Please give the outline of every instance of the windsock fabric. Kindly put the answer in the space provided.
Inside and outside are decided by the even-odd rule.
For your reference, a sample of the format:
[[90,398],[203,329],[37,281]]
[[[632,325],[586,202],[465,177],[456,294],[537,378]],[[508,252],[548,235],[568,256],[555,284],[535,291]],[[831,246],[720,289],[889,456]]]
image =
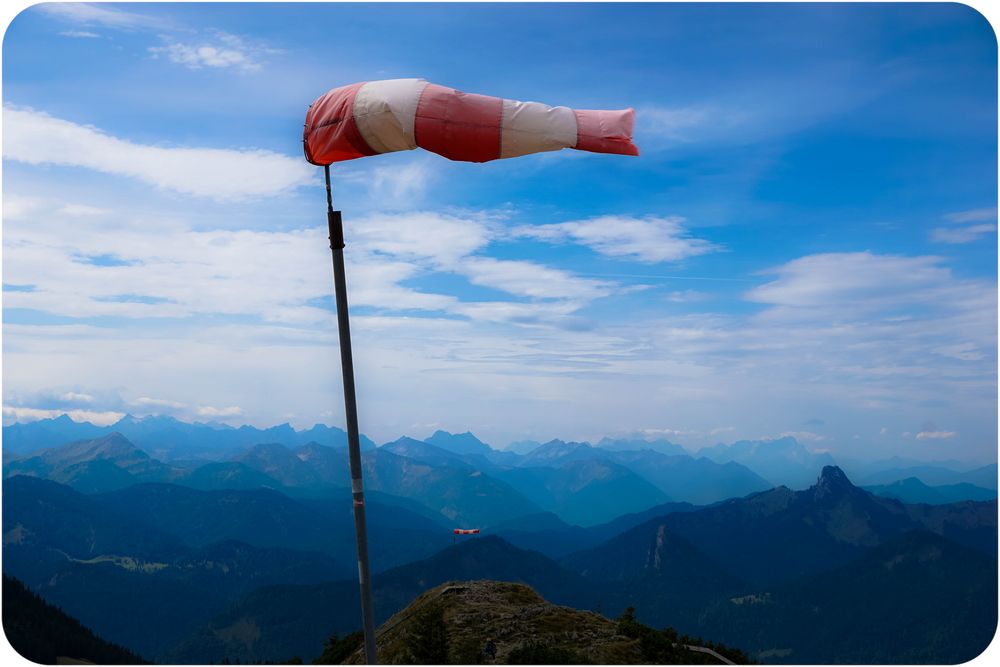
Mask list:
[[417,79],[396,79],[354,84],[333,89],[315,101],[307,112],[304,130],[304,153],[309,162],[319,165],[419,147],[457,161],[480,162],[566,148],[613,154],[638,155],[640,150],[632,143],[634,110],[576,110],[533,102],[523,102],[463,92]]

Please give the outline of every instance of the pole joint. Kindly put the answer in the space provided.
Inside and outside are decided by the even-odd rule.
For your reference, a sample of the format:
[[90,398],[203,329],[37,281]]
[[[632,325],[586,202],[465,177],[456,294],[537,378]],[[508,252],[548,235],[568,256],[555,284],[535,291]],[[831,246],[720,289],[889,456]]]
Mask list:
[[327,214],[328,216],[329,237],[331,250],[336,250],[343,249],[345,245],[343,226],[342,222],[341,211],[328,210]]
[[327,210],[329,233],[330,246],[331,250],[342,250],[345,246],[344,236],[341,213],[342,212],[333,210],[332,199],[332,191],[329,165],[325,165],[324,170],[327,204]]

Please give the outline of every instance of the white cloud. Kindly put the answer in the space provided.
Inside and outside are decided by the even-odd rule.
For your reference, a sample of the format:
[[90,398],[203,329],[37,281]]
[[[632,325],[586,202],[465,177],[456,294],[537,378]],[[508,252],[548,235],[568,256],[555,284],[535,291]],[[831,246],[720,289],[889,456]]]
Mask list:
[[391,167],[383,166],[378,166],[372,169],[370,174],[366,176],[365,180],[375,196],[383,202],[387,199],[395,203],[411,202],[415,198],[421,196],[435,176],[435,169],[429,161],[420,159],[403,164],[395,164]]
[[979,224],[962,227],[946,227],[934,228],[931,232],[931,240],[935,242],[951,244],[962,244],[974,242],[983,236],[989,234],[997,229],[995,224]]
[[[5,292],[5,305],[73,317],[177,318],[204,315],[253,316],[268,322],[304,327],[330,323],[334,315],[329,310],[331,283],[328,245],[323,228],[283,231],[193,230],[173,220],[137,220],[96,212],[80,220],[76,208],[40,203],[34,210],[55,209],[55,215],[39,215],[6,230],[5,282],[35,286],[31,291]],[[527,261],[499,260],[478,254],[494,239],[495,223],[489,216],[419,212],[407,215],[378,214],[358,221],[347,258],[351,304],[392,311],[420,310],[482,320],[573,325],[566,318],[590,302],[616,292],[615,284],[575,276],[570,272]],[[516,301],[500,296],[488,301],[461,301],[453,294],[421,290],[406,283],[426,276],[444,273],[465,276],[472,283],[512,294]],[[86,225],[85,232],[68,236],[64,232],[67,224]]]
[[58,397],[62,401],[73,403],[73,402],[80,403],[91,403],[94,401],[94,397],[88,394],[76,392],[64,392]]
[[58,33],[59,35],[74,38],[100,38],[99,34],[93,32],[85,31],[70,30]]
[[649,152],[664,148],[675,150],[689,143],[744,144],[766,141],[798,132],[856,108],[872,99],[889,94],[903,79],[900,66],[871,68],[849,58],[821,64],[811,60],[807,65],[789,63],[777,78],[762,72],[755,76],[740,76],[738,80],[718,81],[702,90],[706,94],[690,100],[679,99],[671,106],[648,104],[637,109],[636,133],[642,147]]
[[916,440],[922,440],[929,439],[933,440],[944,439],[952,439],[956,434],[955,432],[947,431],[922,431],[916,434]]
[[973,222],[996,222],[998,213],[996,207],[983,208],[968,210],[947,214],[943,217],[950,222],[958,224],[963,224]]
[[[726,332],[734,373],[766,374],[785,385],[777,391],[809,391],[811,398],[850,403],[873,418],[913,413],[903,405],[922,406],[951,418],[960,411],[975,423],[974,413],[984,408],[987,395],[995,402],[997,290],[993,280],[956,278],[940,258],[881,255],[866,252],[821,254],[801,257],[771,271],[778,278],[748,292],[746,297],[767,307],[746,319],[738,331]],[[992,363],[969,363],[989,359]]]
[[35,165],[51,164],[78,167],[134,178],[154,186],[190,195],[226,200],[269,196],[315,181],[315,169],[303,160],[264,150],[169,147],[145,145],[114,137],[92,127],[77,124],[29,109],[4,106],[4,158]]
[[[236,35],[217,30],[206,30],[208,34],[192,42],[182,42],[167,34],[159,35],[164,45],[148,47],[147,51],[155,58],[162,55],[172,62],[192,69],[211,68],[216,69],[231,68],[248,72],[259,71],[263,57],[279,50],[250,43]],[[99,26],[121,30],[139,30],[180,31],[189,36],[193,31],[161,17],[148,14],[132,12],[110,7],[106,4],[97,5],[82,3],[47,3],[35,6],[40,10],[61,20],[83,26]],[[99,38],[100,34],[83,30],[69,30],[58,33],[64,36],[76,38]]]
[[153,29],[169,27],[169,22],[164,19],[153,16],[110,7],[104,3],[99,6],[92,4],[72,2],[73,3],[42,3],[31,8],[70,22],[85,25],[98,25],[121,29],[149,28]]
[[180,43],[168,37],[161,37],[167,43],[163,46],[149,47],[148,51],[155,58],[162,55],[172,62],[193,69],[212,68],[217,69],[232,68],[247,72],[259,71],[261,67],[260,59],[266,50],[249,44],[238,36],[216,31],[213,42],[205,41],[196,44]]
[[489,218],[480,214],[456,215],[417,211],[403,214],[375,214],[353,226],[352,237],[368,251],[392,256],[403,259],[432,261],[435,265],[450,265],[488,245],[493,235]]
[[[674,315],[677,310],[655,298],[656,312],[629,313],[592,324],[576,319],[583,306],[622,287],[534,261],[491,257],[492,243],[506,239],[501,214],[420,211],[352,219],[347,281],[352,307],[367,306],[352,318],[364,430],[374,437],[394,438],[448,409],[447,417],[498,443],[522,429],[556,435],[608,432],[608,424],[685,424],[704,433],[721,423],[735,424],[736,434],[775,433],[802,423],[785,421],[788,415],[813,414],[817,402],[850,423],[851,431],[838,437],[832,418],[823,433],[840,447],[855,432],[874,432],[883,424],[901,425],[929,399],[948,397],[954,405],[925,412],[957,433],[946,445],[955,449],[990,440],[970,427],[985,414],[983,395],[995,398],[996,285],[991,281],[957,279],[942,259],[847,253],[801,257],[775,269],[749,297],[759,305],[750,314]],[[174,219],[80,209],[87,200],[74,195],[74,206],[41,199],[7,201],[20,215],[4,228],[6,282],[38,285],[34,293],[5,292],[5,305],[73,317],[126,317],[125,324],[102,327],[5,325],[5,382],[7,387],[73,387],[100,396],[99,388],[75,383],[99,378],[106,388],[127,382],[132,402],[87,404],[86,408],[124,410],[131,405],[186,415],[266,424],[292,411],[307,423],[337,404],[336,327],[329,305],[332,284],[325,228],[261,231],[195,228]],[[456,276],[509,294],[463,303],[450,288],[420,280],[440,273],[450,286]],[[113,254],[127,263],[102,267],[79,259]],[[943,440],[910,438],[911,447],[931,449]],[[496,416],[517,413],[516,425]],[[220,415],[236,405],[244,414]],[[44,409],[57,404],[26,402]]]
[[929,236],[933,242],[952,244],[964,244],[973,242],[984,236],[996,231],[997,209],[993,206],[950,213],[943,216],[946,221],[950,222],[954,226],[933,228]]
[[112,424],[124,417],[124,413],[110,411],[106,412],[84,410],[40,409],[27,407],[9,406],[3,406],[4,421],[9,423],[14,421],[21,422],[28,422],[59,417],[64,414],[68,415],[75,422],[88,422],[103,426]]
[[875,309],[890,309],[905,305],[909,306],[935,300],[942,290],[953,289],[956,283],[948,269],[941,266],[942,260],[938,257],[912,257],[874,254],[870,252],[830,253],[804,256],[765,273],[778,275],[777,279],[749,291],[745,296],[748,300],[780,307],[832,309],[865,312]]
[[573,242],[589,247],[600,254],[647,263],[671,262],[719,250],[717,246],[705,240],[691,237],[683,225],[684,219],[679,217],[655,217],[637,218],[625,216],[603,216],[586,220],[530,226],[520,226],[511,231],[512,235],[553,242]]
[[667,301],[674,303],[688,303],[702,301],[710,298],[709,294],[705,292],[696,290],[681,290],[669,292],[666,296]]
[[260,65],[250,59],[248,55],[238,50],[204,44],[196,46],[177,43],[172,43],[163,47],[149,47],[148,51],[156,57],[161,54],[165,55],[171,62],[184,65],[190,69],[200,69],[204,67],[215,68],[222,68],[233,67],[247,71],[255,71],[260,69]]
[[[704,106],[695,106],[668,108],[656,106],[644,106],[636,112],[637,123],[636,132],[638,136],[648,135],[672,141],[685,142],[702,139],[707,132],[717,131],[719,124],[728,118],[717,110]],[[728,119],[729,124],[737,124],[740,119],[733,117]]]
[[219,408],[211,406],[199,406],[196,411],[199,416],[214,418],[228,418],[244,415],[243,411],[239,406],[234,406]]
[[964,342],[956,344],[946,345],[934,348],[933,351],[944,356],[965,361],[979,361],[983,359],[985,355],[976,344],[969,342]]
[[613,291],[613,285],[579,277],[568,272],[528,261],[500,260],[488,257],[469,257],[462,260],[456,268],[458,272],[467,277],[473,284],[495,288],[514,295],[545,299],[572,299],[588,301],[610,295]]
[[38,210],[43,205],[43,201],[37,198],[21,196],[13,193],[4,192],[2,197],[3,217],[4,221],[10,221],[19,220]]

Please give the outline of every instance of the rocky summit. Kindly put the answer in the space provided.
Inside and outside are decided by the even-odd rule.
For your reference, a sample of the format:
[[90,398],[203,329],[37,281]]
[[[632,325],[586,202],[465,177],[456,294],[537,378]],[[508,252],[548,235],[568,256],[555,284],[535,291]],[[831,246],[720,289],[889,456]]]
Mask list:
[[[651,662],[642,642],[634,633],[623,632],[623,625],[597,613],[551,604],[525,584],[486,580],[448,582],[426,591],[383,624],[376,632],[376,646],[379,664],[426,664],[432,661],[439,664],[639,664]],[[679,664],[722,662],[701,646],[675,645]],[[363,663],[363,650],[359,647],[347,661],[350,665]],[[488,655],[483,649],[491,643],[496,655]]]

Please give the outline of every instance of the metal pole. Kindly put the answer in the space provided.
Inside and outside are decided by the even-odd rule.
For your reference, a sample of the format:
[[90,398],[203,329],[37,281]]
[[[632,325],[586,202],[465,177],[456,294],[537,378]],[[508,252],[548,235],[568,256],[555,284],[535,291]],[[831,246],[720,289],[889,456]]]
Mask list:
[[333,262],[335,290],[343,380],[354,513],[356,533],[359,578],[366,664],[377,664],[370,575],[368,557],[366,524],[356,399],[346,286],[346,278],[343,253],[345,247],[341,212],[333,210],[329,165],[325,165],[325,174],[330,240]]

